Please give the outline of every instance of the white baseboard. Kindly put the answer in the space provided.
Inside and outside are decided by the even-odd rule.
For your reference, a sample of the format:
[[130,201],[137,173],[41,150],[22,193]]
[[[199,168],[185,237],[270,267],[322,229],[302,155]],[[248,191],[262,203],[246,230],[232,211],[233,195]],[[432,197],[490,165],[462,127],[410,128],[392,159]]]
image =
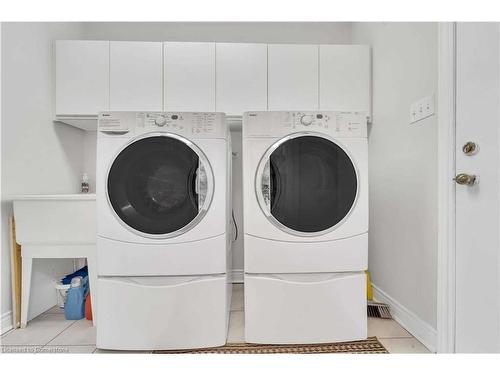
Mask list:
[[243,283],[244,281],[244,270],[242,269],[233,269],[231,272],[231,277],[232,283]]
[[7,311],[1,315],[0,330],[0,334],[3,334],[9,331],[14,328],[13,327],[12,320],[13,320],[12,311]]
[[417,316],[407,308],[383,291],[375,285],[372,284],[374,297],[375,301],[386,303],[390,308],[391,313],[395,321],[396,321],[416,338],[432,352],[436,352],[437,344],[437,330]]

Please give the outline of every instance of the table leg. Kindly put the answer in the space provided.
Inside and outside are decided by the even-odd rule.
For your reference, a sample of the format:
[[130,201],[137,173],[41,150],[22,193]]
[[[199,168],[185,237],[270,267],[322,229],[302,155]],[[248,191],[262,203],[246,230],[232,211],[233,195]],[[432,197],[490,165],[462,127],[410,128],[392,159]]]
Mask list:
[[22,257],[22,271],[21,278],[22,276],[21,296],[22,300],[21,305],[21,328],[25,328],[27,324],[28,318],[29,305],[31,282],[32,268],[33,258],[29,257]]
[[95,256],[87,257],[87,261],[89,278],[89,283],[91,295],[92,314],[93,320],[93,326],[97,326],[97,316],[98,294],[97,287],[98,281],[97,274],[96,261]]

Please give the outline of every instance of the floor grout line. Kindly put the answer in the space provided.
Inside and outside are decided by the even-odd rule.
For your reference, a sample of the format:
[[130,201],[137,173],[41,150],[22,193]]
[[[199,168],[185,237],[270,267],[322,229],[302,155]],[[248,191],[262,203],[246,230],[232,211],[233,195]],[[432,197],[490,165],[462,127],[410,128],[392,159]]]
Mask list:
[[12,329],[6,332],[0,336],[0,339],[4,339],[6,337],[12,332],[16,330],[17,329],[12,328]]
[[[0,336],[0,341],[6,338],[6,337],[20,329],[29,329],[29,323],[34,321],[47,315],[47,314],[54,315],[58,315],[61,313],[49,313],[45,312],[28,321],[26,327],[24,328],[16,327],[18,328],[13,328]],[[75,321],[58,334],[56,337],[61,333],[75,323],[77,321]],[[37,346],[35,345],[27,345],[30,346]],[[55,337],[54,337],[51,341],[55,338]]]
[[74,321],[64,329],[60,332],[47,343],[44,345],[42,346],[44,347],[48,345],[58,337],[64,332],[76,323],[77,322],[76,320]]
[[44,346],[49,346],[66,347],[92,347],[97,346],[94,344],[73,344],[55,345],[51,345],[47,344]]

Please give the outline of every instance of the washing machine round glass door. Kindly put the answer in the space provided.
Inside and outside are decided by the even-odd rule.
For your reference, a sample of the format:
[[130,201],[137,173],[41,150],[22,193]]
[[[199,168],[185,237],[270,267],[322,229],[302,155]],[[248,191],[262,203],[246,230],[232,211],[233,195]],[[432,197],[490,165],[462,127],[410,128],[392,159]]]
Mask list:
[[167,238],[176,236],[186,232],[196,225],[203,217],[208,209],[212,199],[214,182],[212,170],[205,155],[194,143],[180,136],[164,133],[154,133],[135,139],[118,153],[109,170],[107,177],[107,196],[113,211],[121,223],[134,233],[147,237],[156,238]]
[[332,138],[319,133],[295,133],[280,140],[271,146],[264,155],[260,162],[256,176],[256,195],[263,212],[277,227],[286,232],[301,236],[316,236],[324,234],[339,226],[348,216],[354,206],[359,188],[357,171],[352,159],[344,148]]

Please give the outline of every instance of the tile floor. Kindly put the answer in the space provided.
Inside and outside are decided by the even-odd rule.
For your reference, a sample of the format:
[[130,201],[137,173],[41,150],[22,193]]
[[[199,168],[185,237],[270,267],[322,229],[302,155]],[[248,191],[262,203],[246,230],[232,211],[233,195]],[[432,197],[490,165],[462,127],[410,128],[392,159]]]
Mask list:
[[[56,306],[28,323],[28,328],[10,331],[1,336],[0,343],[2,353],[121,353],[123,352],[104,351],[95,348],[95,330],[90,321],[85,320],[73,321],[64,320],[63,310]],[[425,346],[393,320],[368,318],[368,335],[378,337],[381,343],[392,353],[429,353]],[[242,284],[235,284],[233,291],[228,342],[244,342],[244,333],[243,288]]]

